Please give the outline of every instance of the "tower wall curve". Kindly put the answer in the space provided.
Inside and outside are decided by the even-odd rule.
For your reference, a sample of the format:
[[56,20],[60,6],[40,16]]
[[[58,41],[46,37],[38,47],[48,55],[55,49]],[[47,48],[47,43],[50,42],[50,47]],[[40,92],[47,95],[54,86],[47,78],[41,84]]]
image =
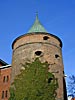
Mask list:
[[13,52],[12,61],[12,81],[14,80],[15,76],[19,74],[21,69],[22,69],[21,63],[22,64],[23,64],[28,61],[33,61],[36,57],[40,57],[38,58],[42,61],[40,62],[44,62],[46,61],[50,64],[49,67],[49,71],[53,73],[58,80],[59,86],[58,90],[57,91],[57,98],[59,98],[59,100],[64,100],[60,98],[63,98],[63,83],[62,85],[63,79],[63,70],[64,72],[62,57],[62,43],[60,39],[56,36],[48,33],[42,33],[44,32],[40,33],[40,32],[38,33],[32,33],[28,34],[30,33],[21,36],[16,39],[15,40],[12,45]]

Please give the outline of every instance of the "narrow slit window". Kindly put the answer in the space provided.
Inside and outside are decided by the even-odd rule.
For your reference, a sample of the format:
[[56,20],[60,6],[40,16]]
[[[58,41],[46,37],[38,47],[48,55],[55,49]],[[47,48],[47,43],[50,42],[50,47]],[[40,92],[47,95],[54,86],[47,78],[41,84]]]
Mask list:
[[6,90],[5,96],[7,99],[8,95],[8,91]]
[[4,91],[2,91],[2,99],[4,99]]
[[3,78],[3,82],[5,82],[5,77],[6,79],[5,75]]
[[6,81],[8,82],[9,81],[9,77],[8,75]]

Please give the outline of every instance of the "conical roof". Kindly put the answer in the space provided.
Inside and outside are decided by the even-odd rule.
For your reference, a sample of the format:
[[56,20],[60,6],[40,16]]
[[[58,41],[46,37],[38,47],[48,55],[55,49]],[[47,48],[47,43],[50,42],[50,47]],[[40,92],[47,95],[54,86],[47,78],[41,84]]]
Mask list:
[[38,14],[36,14],[36,18],[33,24],[29,30],[28,33],[39,32],[46,32],[47,34],[47,32],[43,26],[40,22],[38,18]]

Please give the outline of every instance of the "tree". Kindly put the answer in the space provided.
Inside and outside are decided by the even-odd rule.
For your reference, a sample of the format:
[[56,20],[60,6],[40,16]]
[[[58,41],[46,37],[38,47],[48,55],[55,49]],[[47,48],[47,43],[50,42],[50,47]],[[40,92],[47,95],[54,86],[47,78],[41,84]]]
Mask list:
[[72,76],[69,76],[68,87],[68,93],[74,96],[75,98],[75,76],[74,75],[70,75]]
[[10,96],[9,100],[17,100],[15,98],[14,89],[12,88],[10,88]]
[[58,84],[57,80],[52,73],[48,72],[48,68],[49,64],[47,62],[43,63],[42,64],[38,58],[36,58],[35,61],[31,62],[33,63],[28,63],[21,65],[24,67],[22,71],[21,69],[21,74],[17,75],[15,79],[13,85],[14,83],[15,90],[14,88],[14,92],[16,100],[55,100],[56,94],[56,89],[58,88]]

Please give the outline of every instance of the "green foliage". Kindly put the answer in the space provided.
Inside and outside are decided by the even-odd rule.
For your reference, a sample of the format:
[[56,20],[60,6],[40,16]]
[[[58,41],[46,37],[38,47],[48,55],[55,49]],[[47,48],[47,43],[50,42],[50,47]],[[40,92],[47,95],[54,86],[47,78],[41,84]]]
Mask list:
[[[14,92],[16,100],[55,100],[56,94],[56,90],[58,86],[57,80],[52,73],[48,72],[48,68],[49,64],[47,62],[43,63],[42,64],[38,58],[36,59],[35,60],[35,61],[31,63],[26,63],[25,65],[21,65],[25,68],[25,70],[21,70],[21,74],[20,74],[15,78],[14,83],[15,88]],[[8,99],[11,100],[13,99]]]
[[10,88],[10,96],[9,100],[17,100],[15,98],[14,89],[12,88]]

